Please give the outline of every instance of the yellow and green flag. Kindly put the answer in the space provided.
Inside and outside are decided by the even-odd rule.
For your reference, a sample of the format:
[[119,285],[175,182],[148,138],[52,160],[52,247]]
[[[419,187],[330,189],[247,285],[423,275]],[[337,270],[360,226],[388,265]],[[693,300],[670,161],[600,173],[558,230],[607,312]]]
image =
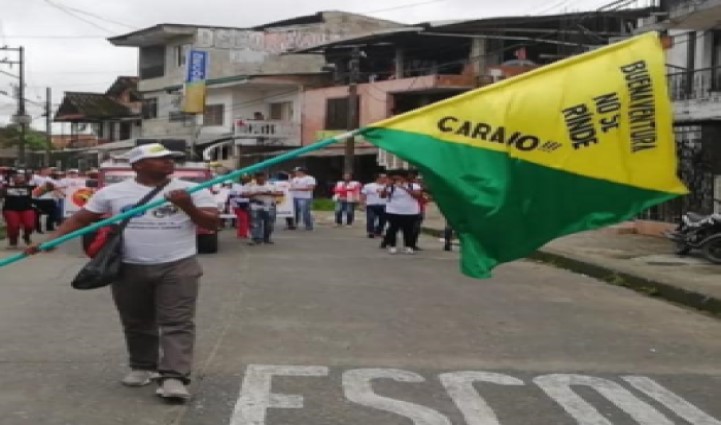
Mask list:
[[400,157],[418,167],[441,210],[460,238],[462,250],[462,272],[473,277],[487,277],[497,264],[525,257],[554,238],[623,221],[654,205],[688,192],[677,176],[675,143],[672,128],[672,113],[665,74],[665,57],[657,34],[649,33],[544,67],[529,73],[464,94],[375,124],[362,130],[363,136],[373,144]]

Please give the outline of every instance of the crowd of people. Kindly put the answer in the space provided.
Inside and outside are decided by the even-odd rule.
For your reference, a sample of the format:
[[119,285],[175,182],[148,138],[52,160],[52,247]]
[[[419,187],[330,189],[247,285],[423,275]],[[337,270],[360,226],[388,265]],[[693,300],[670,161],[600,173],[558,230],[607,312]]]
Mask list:
[[[61,237],[96,222],[108,215],[117,215],[145,199],[163,198],[171,204],[167,214],[142,214],[134,217],[123,231],[122,264],[111,291],[126,338],[129,372],[120,380],[125,386],[138,387],[157,382],[156,394],[166,399],[183,402],[191,398],[187,386],[190,382],[195,339],[195,312],[202,268],[197,259],[196,228],[215,229],[220,228],[222,216],[217,196],[220,189],[196,191],[190,195],[187,191],[194,183],[175,178],[174,154],[158,143],[135,147],[127,156],[136,177],[98,189],[84,206],[64,220],[49,238]],[[380,246],[392,254],[398,253],[397,233],[402,233],[404,253],[413,254],[419,250],[418,241],[426,204],[430,197],[417,173],[395,170],[377,175],[374,181],[363,185],[347,173],[333,188],[336,226],[353,226],[356,212],[364,209],[367,217],[366,233],[369,239],[382,238]],[[234,213],[238,237],[247,239],[250,245],[273,244],[273,233],[279,207],[289,230],[314,231],[313,200],[317,182],[303,167],[296,167],[292,173],[279,173],[271,178],[265,173],[244,176],[239,182],[226,185],[227,200],[223,201]],[[40,252],[39,243],[30,240],[40,214],[47,214],[46,230],[53,230],[60,220],[63,200],[69,185],[79,181],[77,170],[69,170],[66,176],[53,169],[45,168],[34,173],[16,172],[2,180],[3,214],[8,224],[8,237],[11,248],[17,247],[20,237],[29,246],[23,251],[31,256]]]
[[[398,232],[402,235],[404,253],[413,254],[420,250],[418,243],[426,205],[431,199],[418,173],[406,170],[394,170],[377,174],[374,181],[364,184],[354,180],[352,174],[344,174],[332,189],[336,227],[353,226],[357,211],[364,210],[366,215],[366,232],[369,239],[381,238],[380,246],[392,254],[398,253]],[[239,238],[248,239],[248,245],[273,244],[272,236],[276,219],[277,207],[287,192],[292,198],[293,214],[285,217],[286,229],[295,230],[301,225],[307,231],[314,230],[314,219],[312,211],[313,195],[317,182],[303,167],[296,167],[291,175],[285,172],[278,173],[270,179],[265,173],[243,176],[239,182],[230,184],[227,209],[235,214],[234,224]],[[445,249],[451,251],[450,234],[447,230]]]
[[[5,222],[8,242],[8,249],[17,249],[21,238],[26,245],[32,244],[32,233],[53,232],[63,219],[63,212],[67,190],[75,185],[86,185],[86,179],[96,178],[97,171],[92,171],[82,178],[78,169],[71,169],[66,172],[50,167],[36,170],[26,170],[8,169],[0,173],[0,198],[2,198],[2,215]],[[44,226],[42,220],[45,215]]]

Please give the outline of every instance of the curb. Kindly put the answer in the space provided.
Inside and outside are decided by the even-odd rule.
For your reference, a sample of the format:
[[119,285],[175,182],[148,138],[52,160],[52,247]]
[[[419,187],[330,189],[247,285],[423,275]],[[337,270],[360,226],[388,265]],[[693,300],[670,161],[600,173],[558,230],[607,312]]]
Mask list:
[[586,261],[555,253],[544,250],[540,250],[528,257],[530,259],[597,279],[612,285],[624,287],[651,297],[663,299],[670,302],[703,311],[721,317],[721,299],[716,298],[696,292],[674,286],[670,284],[636,275],[618,271]]
[[[677,287],[670,284],[628,273],[622,272],[590,262],[542,249],[530,255],[528,259],[573,272],[585,275],[615,286],[621,286],[651,297],[657,298],[712,314],[716,316],[721,316],[721,299]],[[423,228],[423,232],[432,236],[442,235],[442,231],[429,228]]]

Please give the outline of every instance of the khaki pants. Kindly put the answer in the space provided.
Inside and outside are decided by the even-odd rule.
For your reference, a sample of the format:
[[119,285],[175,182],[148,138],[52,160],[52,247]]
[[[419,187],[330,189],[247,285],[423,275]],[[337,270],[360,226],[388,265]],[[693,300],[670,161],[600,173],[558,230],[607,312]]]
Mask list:
[[153,265],[123,264],[120,280],[112,285],[112,293],[124,330],[130,359],[129,364],[132,369],[158,371],[163,378],[178,378],[188,383],[192,365],[195,334],[194,316],[198,292],[198,285],[202,270],[195,256],[169,263]]

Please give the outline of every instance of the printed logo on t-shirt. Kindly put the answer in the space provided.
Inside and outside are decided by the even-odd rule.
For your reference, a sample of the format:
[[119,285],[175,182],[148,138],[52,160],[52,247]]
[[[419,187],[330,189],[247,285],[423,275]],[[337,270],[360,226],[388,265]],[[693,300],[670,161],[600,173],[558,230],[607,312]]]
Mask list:
[[[124,213],[134,208],[134,204],[130,204],[130,205],[123,206],[120,210],[121,213]],[[139,218],[144,216],[145,214],[144,210],[143,212],[140,212],[132,216],[134,217],[131,218]]]
[[178,213],[179,211],[178,207],[174,205],[170,204],[166,205],[160,207],[152,211],[153,216],[157,218],[163,218],[172,216]]

